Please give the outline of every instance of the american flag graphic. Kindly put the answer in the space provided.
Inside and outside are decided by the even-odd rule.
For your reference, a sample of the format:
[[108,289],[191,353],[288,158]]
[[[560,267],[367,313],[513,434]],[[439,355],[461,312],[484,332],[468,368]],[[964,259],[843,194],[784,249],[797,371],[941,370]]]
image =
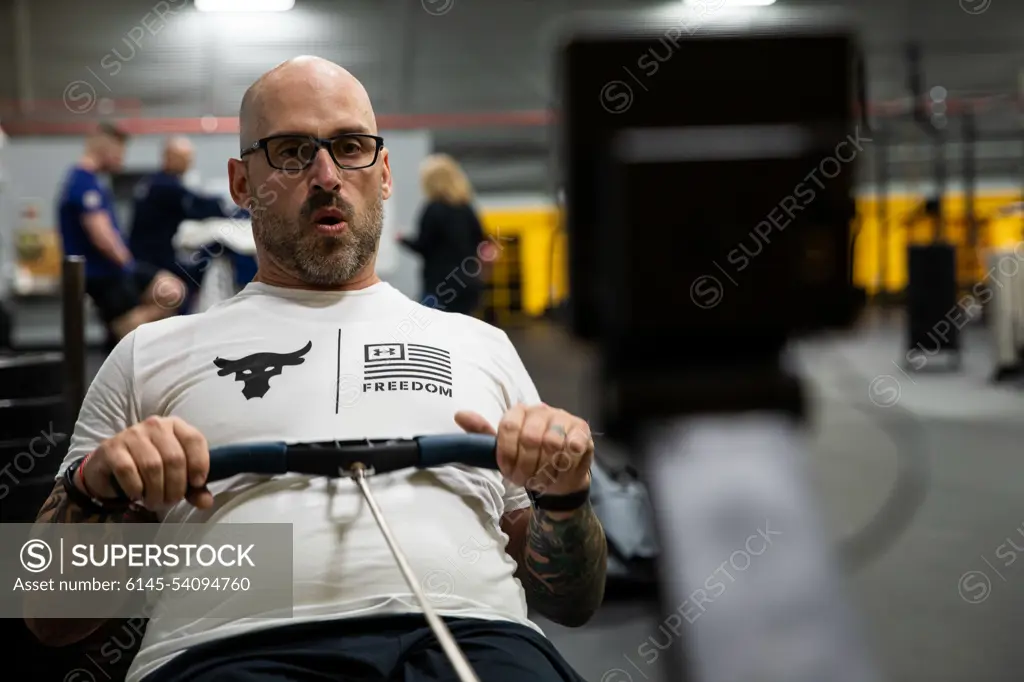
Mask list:
[[451,360],[449,351],[435,347],[410,343],[386,343],[384,344],[366,344],[365,349],[364,376],[365,381],[381,379],[411,379],[426,380],[452,386]]

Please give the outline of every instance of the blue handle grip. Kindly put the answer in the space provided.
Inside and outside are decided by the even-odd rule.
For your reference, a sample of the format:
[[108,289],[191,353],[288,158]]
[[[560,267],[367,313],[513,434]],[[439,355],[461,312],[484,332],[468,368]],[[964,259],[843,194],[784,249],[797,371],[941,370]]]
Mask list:
[[[210,452],[210,471],[207,482],[226,479],[244,473],[263,475],[281,475],[290,472],[288,452],[289,446],[286,442],[259,442],[228,445],[212,448]],[[496,469],[496,437],[477,434],[453,434],[421,437],[415,438],[419,449],[418,468],[426,468],[451,464],[458,464],[487,469]],[[387,452],[387,446],[375,448],[374,452],[384,457]]]
[[[298,472],[319,475],[328,475],[321,471],[322,464],[308,469],[300,462],[294,462],[295,466],[290,466],[289,453],[289,444],[284,442],[261,442],[220,446],[210,449],[210,466],[207,483],[227,479],[240,474],[283,475],[294,469]],[[495,437],[477,434],[454,434],[414,438],[418,447],[418,460],[415,464],[419,469],[454,464],[462,464],[473,467],[497,470]],[[112,474],[111,484],[120,499],[128,499]],[[403,443],[396,443],[397,452],[409,452],[410,440]],[[375,454],[387,455],[387,446],[374,448]],[[413,466],[413,461],[408,458],[403,466]],[[327,469],[331,469],[329,458]]]
[[223,480],[242,473],[248,473],[266,475],[280,475],[288,472],[287,459],[287,444],[283,442],[263,442],[260,443],[237,444],[215,447],[210,450],[210,471],[207,481]]
[[474,467],[497,470],[496,453],[496,437],[479,434],[454,434],[450,435],[424,436],[416,438],[420,449],[420,468],[425,468],[453,464],[462,464]]

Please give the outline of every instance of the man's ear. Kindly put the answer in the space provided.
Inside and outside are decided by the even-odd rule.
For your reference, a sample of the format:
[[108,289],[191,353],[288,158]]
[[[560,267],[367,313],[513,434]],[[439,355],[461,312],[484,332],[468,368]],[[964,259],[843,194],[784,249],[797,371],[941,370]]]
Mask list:
[[231,196],[236,205],[251,211],[251,201],[253,196],[247,170],[248,170],[244,161],[235,159],[228,159],[228,172]]
[[382,196],[385,201],[391,196],[392,190],[392,176],[390,167],[389,154],[386,147],[381,149],[382,177]]

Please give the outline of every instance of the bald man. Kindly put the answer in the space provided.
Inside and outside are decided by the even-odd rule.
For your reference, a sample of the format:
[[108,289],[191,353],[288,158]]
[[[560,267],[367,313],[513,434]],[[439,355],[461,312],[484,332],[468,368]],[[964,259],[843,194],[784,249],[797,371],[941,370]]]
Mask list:
[[[507,334],[471,317],[426,308],[380,280],[374,269],[385,204],[392,190],[391,162],[365,89],[349,72],[320,58],[298,58],[273,69],[250,88],[241,103],[241,158],[228,161],[232,195],[238,205],[250,207],[259,265],[256,279],[237,295],[200,315],[177,317],[142,327],[123,341],[102,366],[90,388],[53,493],[39,514],[39,522],[107,524],[108,534],[130,523],[290,523],[294,545],[270,548],[277,556],[290,556],[291,610],[275,611],[255,593],[172,590],[153,592],[148,630],[126,680],[151,682],[358,680],[457,680],[355,483],[313,476],[241,476],[208,482],[209,448],[242,442],[382,439],[468,432],[497,435],[497,471],[460,465],[374,475],[366,479],[430,602],[446,622],[482,681],[490,682],[577,682],[581,680],[527,615],[527,607],[567,627],[585,624],[603,599],[607,553],[604,534],[588,498],[594,442],[586,421],[543,403]],[[78,641],[101,626],[101,621],[32,619],[25,619],[39,639],[54,645]],[[165,587],[220,575],[217,568],[193,565],[164,568],[160,577]],[[259,589],[281,588],[268,577]],[[111,476],[127,495],[119,498]]]
[[181,223],[186,220],[201,220],[230,217],[237,209],[223,198],[201,195],[190,190],[183,183],[183,178],[192,166],[194,158],[193,144],[185,137],[172,137],[165,142],[161,171],[141,181],[135,191],[133,222],[129,239],[129,246],[135,259],[151,268],[172,272],[186,283],[190,293],[195,293],[200,283],[202,267],[195,267],[197,263],[181,263],[176,255],[173,240]]

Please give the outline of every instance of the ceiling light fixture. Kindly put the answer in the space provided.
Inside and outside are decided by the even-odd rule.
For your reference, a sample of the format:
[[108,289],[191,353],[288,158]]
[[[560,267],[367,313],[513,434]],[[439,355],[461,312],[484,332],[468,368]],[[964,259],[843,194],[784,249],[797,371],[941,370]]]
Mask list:
[[281,12],[291,10],[294,6],[296,0],[195,0],[195,7],[199,12],[246,13]]
[[694,6],[706,9],[718,9],[722,7],[743,7],[770,6],[775,4],[776,0],[684,0],[684,4],[688,6]]

